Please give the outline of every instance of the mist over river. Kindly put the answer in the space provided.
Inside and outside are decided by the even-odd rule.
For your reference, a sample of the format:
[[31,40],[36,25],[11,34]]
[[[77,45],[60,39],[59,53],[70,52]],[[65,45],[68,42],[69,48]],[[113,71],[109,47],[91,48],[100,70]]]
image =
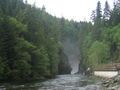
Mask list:
[[72,41],[70,38],[66,38],[62,43],[64,48],[64,51],[68,58],[70,65],[72,69],[71,74],[77,73],[79,70],[78,71],[79,65],[80,59],[79,61],[80,57],[80,53],[78,43],[76,41]]

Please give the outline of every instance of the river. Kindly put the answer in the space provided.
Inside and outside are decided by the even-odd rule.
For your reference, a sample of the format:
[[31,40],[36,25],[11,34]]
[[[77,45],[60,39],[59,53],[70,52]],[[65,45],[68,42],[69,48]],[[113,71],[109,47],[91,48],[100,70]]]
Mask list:
[[19,85],[11,84],[6,84],[2,85],[1,83],[0,90],[102,90],[100,85],[98,83],[100,82],[97,82],[97,83],[93,81],[93,80],[81,75],[57,75],[55,79],[51,79],[46,81],[40,82],[28,83]]

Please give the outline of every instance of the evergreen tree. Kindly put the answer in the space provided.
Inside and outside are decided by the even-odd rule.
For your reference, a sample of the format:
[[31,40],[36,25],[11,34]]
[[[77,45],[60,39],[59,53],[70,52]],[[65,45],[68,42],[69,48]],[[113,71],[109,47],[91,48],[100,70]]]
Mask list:
[[96,15],[96,14],[95,10],[93,10],[91,15],[91,19],[93,23],[95,23]]
[[105,5],[103,17],[104,22],[103,20],[105,26],[106,25],[107,25],[110,18],[111,12],[110,7],[107,1],[106,0]]
[[95,24],[99,26],[100,24],[101,26],[102,20],[102,15],[101,4],[99,0],[97,4],[96,13]]
[[119,0],[115,2],[114,5],[113,11],[112,11],[110,19],[111,25],[115,25],[119,23],[120,23],[120,0]]
[[[28,73],[30,70],[29,63],[28,63],[30,60],[30,56],[28,54],[24,56],[23,52],[21,52],[19,45],[19,44],[23,43],[18,40],[23,37],[22,34],[25,30],[26,30],[25,25],[24,25],[16,20],[17,19],[13,18],[6,16],[7,17],[3,17],[3,21],[1,21],[0,36],[0,55],[3,60],[4,63],[5,61],[5,65],[4,70],[5,70],[4,74],[4,78],[1,79],[16,80],[17,80],[21,78],[24,76],[21,77],[21,75],[26,75],[26,77],[31,73]],[[20,68],[22,68],[22,72],[21,70]],[[24,74],[22,73],[26,73],[27,74]]]

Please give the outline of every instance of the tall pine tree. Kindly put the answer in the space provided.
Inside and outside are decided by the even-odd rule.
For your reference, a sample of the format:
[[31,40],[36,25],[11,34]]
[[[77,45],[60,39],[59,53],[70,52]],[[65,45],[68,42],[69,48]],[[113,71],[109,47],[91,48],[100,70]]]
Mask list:
[[107,1],[105,3],[104,14],[103,15],[104,25],[107,25],[110,18],[110,16],[111,12],[110,7]]

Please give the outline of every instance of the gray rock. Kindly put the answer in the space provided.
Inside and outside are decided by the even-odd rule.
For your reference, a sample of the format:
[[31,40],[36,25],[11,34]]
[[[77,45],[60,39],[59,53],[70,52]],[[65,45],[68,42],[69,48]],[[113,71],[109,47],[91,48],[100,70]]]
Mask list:
[[102,86],[106,88],[105,90],[120,90],[120,75],[117,76],[111,79],[109,79],[105,81],[103,81]]

